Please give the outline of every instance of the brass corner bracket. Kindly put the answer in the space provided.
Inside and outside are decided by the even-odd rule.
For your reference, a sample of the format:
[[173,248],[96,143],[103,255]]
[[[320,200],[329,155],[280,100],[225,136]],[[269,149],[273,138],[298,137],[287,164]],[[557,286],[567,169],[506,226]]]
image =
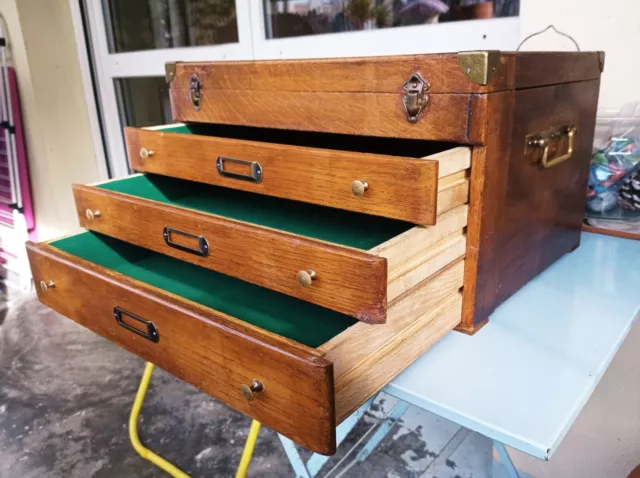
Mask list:
[[169,62],[165,63],[165,74],[166,82],[169,83],[174,79],[176,72],[176,62]]
[[500,60],[501,52],[497,50],[488,50],[486,51],[474,51],[458,52],[458,59],[459,66],[463,73],[473,82],[480,85],[486,85],[490,82],[497,70],[500,64]]
[[599,60],[599,64],[600,72],[602,73],[604,69],[605,65],[605,56],[606,56],[604,51],[599,51],[598,54]]

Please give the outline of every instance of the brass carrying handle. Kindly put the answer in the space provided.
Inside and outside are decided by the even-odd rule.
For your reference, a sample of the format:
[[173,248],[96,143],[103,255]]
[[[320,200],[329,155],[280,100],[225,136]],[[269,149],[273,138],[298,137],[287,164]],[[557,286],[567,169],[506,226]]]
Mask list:
[[[543,151],[540,163],[543,168],[550,168],[559,164],[571,158],[574,152],[575,146],[575,139],[577,132],[577,128],[574,126],[569,126],[562,130],[554,132],[548,135],[543,135],[532,138],[528,141],[527,146],[534,148],[543,148]],[[568,140],[568,145],[566,153],[551,159],[549,159],[549,155],[550,143],[553,141],[560,141],[563,136],[566,136]]]

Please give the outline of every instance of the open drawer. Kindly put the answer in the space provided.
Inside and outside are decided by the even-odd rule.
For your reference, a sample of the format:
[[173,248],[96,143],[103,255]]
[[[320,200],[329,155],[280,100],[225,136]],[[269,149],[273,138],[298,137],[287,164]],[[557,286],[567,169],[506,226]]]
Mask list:
[[99,234],[87,232],[45,244],[28,243],[29,259],[41,302],[146,360],[181,378],[231,406],[316,452],[330,454],[335,452],[335,427],[460,321],[463,260],[457,260],[440,269],[395,302],[389,309],[389,322],[384,325],[368,325],[336,312]]
[[458,205],[454,199],[439,192],[438,184],[441,179],[469,167],[471,149],[423,141],[390,139],[262,129],[191,123],[145,128],[125,128],[125,134],[129,159],[133,170],[158,174],[273,196],[427,225],[434,224],[438,214]]
[[[82,227],[113,237],[335,310],[369,323],[384,323],[388,303],[425,278],[444,256],[439,253],[446,250],[448,259],[462,256],[465,252],[464,228],[467,220],[467,205],[459,206],[440,215],[436,225],[422,227],[399,221],[271,197],[156,175],[144,174],[111,181],[93,186],[73,186],[78,216]],[[459,202],[466,202],[468,194],[468,178],[463,170],[441,184],[451,185]]]

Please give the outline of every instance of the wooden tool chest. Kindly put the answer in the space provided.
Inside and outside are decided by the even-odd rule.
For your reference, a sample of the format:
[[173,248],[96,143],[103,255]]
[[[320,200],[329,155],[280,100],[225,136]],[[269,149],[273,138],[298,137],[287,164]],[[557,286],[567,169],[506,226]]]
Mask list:
[[452,328],[474,334],[497,306],[562,255],[578,247],[603,58],[603,53],[509,53],[483,51],[452,54],[329,60],[166,64],[173,115],[178,124],[125,130],[129,161],[138,174],[97,184],[73,186],[79,221],[89,232],[27,247],[39,299],[59,312],[309,448],[323,454],[335,453],[335,427]]

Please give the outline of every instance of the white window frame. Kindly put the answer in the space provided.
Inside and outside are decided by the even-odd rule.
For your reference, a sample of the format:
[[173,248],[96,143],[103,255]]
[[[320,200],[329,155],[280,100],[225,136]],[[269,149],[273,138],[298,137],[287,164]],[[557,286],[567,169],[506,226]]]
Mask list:
[[[448,52],[471,50],[515,50],[520,39],[520,22],[519,17],[464,21],[383,29],[323,34],[279,39],[266,39],[266,31],[264,5],[262,0],[236,0],[236,13],[239,43],[208,46],[146,50],[137,52],[109,53],[105,20],[101,0],[69,0],[72,4],[72,11],[78,12],[77,2],[84,1],[89,27],[90,45],[92,53],[98,90],[96,96],[100,103],[108,163],[112,178],[128,175],[127,159],[120,118],[115,82],[119,78],[164,76],[164,63],[172,61],[197,61],[347,57]],[[79,14],[73,14],[76,38],[84,38],[83,27]],[[95,115],[99,114],[96,107],[90,110]],[[92,89],[85,97],[93,97]],[[97,117],[91,120],[98,125]],[[85,89],[92,87],[85,82]]]

